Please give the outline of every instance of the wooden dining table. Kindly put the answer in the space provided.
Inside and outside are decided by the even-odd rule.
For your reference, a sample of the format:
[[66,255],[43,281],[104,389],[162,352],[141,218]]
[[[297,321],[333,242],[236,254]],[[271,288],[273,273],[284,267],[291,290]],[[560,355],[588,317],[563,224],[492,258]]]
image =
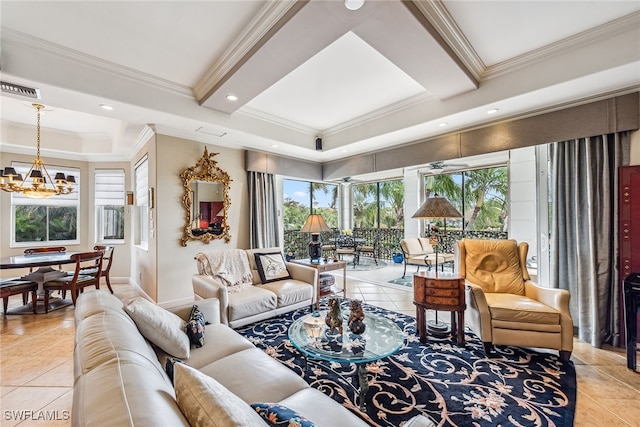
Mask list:
[[[37,270],[31,272],[19,277],[7,278],[1,278],[0,282],[11,280],[29,280],[38,284],[38,293],[37,308],[42,308],[44,313],[44,282],[64,275],[57,270],[50,267],[75,263],[71,256],[79,252],[57,252],[55,253],[29,254],[29,255],[22,254],[18,255],[0,257],[0,270],[19,269],[33,269],[37,267]],[[50,298],[49,311],[55,310],[70,305],[72,300],[57,298]],[[11,309],[6,314],[27,314],[32,313],[32,306],[29,304]]]

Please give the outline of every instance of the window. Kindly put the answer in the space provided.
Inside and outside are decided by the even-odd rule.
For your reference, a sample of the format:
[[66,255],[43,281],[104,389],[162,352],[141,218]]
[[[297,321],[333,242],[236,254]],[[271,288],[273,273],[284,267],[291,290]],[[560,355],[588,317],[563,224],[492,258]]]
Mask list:
[[118,169],[113,170],[96,170],[95,175],[95,196],[96,218],[96,238],[98,242],[105,243],[124,243],[124,216],[125,194],[125,175],[124,170]]
[[353,186],[353,206],[354,228],[403,228],[404,222],[404,184],[402,180],[387,181],[362,184],[357,184]]
[[[506,166],[501,166],[447,174],[427,175],[424,182],[426,196],[432,196],[436,193],[448,199],[462,215],[463,219],[447,219],[446,224],[448,229],[456,229],[466,231],[478,231],[501,232],[506,231],[508,210],[508,178]],[[441,226],[442,220],[437,220],[436,224]]]
[[135,201],[136,205],[135,226],[135,244],[140,246],[146,250],[148,246],[149,230],[149,223],[148,219],[149,215],[149,204],[148,167],[148,160],[145,156],[135,167]]
[[[59,172],[74,176],[76,182],[74,192],[64,195],[57,195],[44,199],[37,199],[29,198],[19,193],[11,193],[11,210],[13,229],[12,236],[13,240],[12,245],[19,246],[30,246],[34,244],[52,244],[56,243],[69,244],[79,243],[78,229],[80,177],[80,169],[51,166],[47,165],[48,172],[52,176]],[[27,164],[14,162],[12,165],[17,172],[25,176],[31,165]]]
[[300,231],[310,213],[314,213],[321,214],[327,225],[331,228],[337,229],[338,225],[338,186],[332,184],[316,183],[284,179],[283,184],[283,192],[284,230]]

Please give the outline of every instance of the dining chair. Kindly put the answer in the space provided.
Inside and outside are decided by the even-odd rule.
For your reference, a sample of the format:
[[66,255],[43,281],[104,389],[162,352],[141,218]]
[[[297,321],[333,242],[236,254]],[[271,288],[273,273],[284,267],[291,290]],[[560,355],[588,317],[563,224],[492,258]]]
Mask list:
[[[24,250],[24,254],[28,256],[31,255],[39,255],[37,254],[43,255],[49,253],[61,253],[66,252],[66,247],[62,246],[54,246],[52,247],[38,247],[28,248]],[[33,267],[31,267],[29,272],[33,272]],[[62,270],[62,265],[59,265],[59,269]]]
[[376,233],[373,243],[369,246],[370,245],[362,245],[357,247],[357,250],[359,254],[361,254],[365,253],[372,254],[375,264],[378,265],[377,256],[379,242],[380,238],[380,234]]
[[336,240],[336,254],[341,261],[344,254],[345,255],[353,255],[353,262],[354,268],[359,262],[359,254],[355,240],[352,236],[344,235],[340,235]]
[[104,254],[102,259],[102,263],[103,267],[101,273],[101,277],[104,277],[107,285],[109,289],[112,294],[114,293],[110,282],[110,271],[113,259],[114,250],[114,246],[95,245],[93,249],[97,251],[103,251]]
[[94,286],[99,289],[102,268],[103,250],[89,252],[82,252],[71,255],[71,259],[75,261],[75,267],[74,274],[65,276],[55,280],[48,281],[43,284],[44,294],[45,311],[48,313],[49,307],[49,295],[52,290],[70,291],[73,304],[75,305],[79,293],[83,291],[85,287]]
[[28,295],[30,291],[32,295],[33,313],[36,314],[37,298],[37,291],[38,285],[34,282],[18,279],[20,278],[15,278],[11,279],[7,279],[0,282],[0,296],[3,301],[3,311],[6,316],[8,308],[8,300],[10,296],[21,294],[22,295],[23,305],[26,305],[28,301]]

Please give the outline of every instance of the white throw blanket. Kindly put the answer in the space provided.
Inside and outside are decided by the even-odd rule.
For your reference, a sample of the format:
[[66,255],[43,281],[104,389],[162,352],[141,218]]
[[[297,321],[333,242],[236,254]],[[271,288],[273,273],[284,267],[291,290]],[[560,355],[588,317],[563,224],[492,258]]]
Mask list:
[[253,277],[248,260],[246,252],[240,249],[234,249],[230,250],[226,250],[197,253],[196,258],[198,261],[198,270],[199,274],[209,275],[219,278],[228,288],[229,292],[238,292],[251,286],[253,282]]

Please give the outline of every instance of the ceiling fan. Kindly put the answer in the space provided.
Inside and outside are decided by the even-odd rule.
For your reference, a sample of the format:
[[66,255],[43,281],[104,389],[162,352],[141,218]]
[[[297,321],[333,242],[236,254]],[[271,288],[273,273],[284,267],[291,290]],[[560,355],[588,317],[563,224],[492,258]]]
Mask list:
[[468,164],[460,163],[447,163],[443,161],[438,161],[429,163],[429,169],[434,173],[440,173],[444,171],[451,170],[455,170],[468,167]]

